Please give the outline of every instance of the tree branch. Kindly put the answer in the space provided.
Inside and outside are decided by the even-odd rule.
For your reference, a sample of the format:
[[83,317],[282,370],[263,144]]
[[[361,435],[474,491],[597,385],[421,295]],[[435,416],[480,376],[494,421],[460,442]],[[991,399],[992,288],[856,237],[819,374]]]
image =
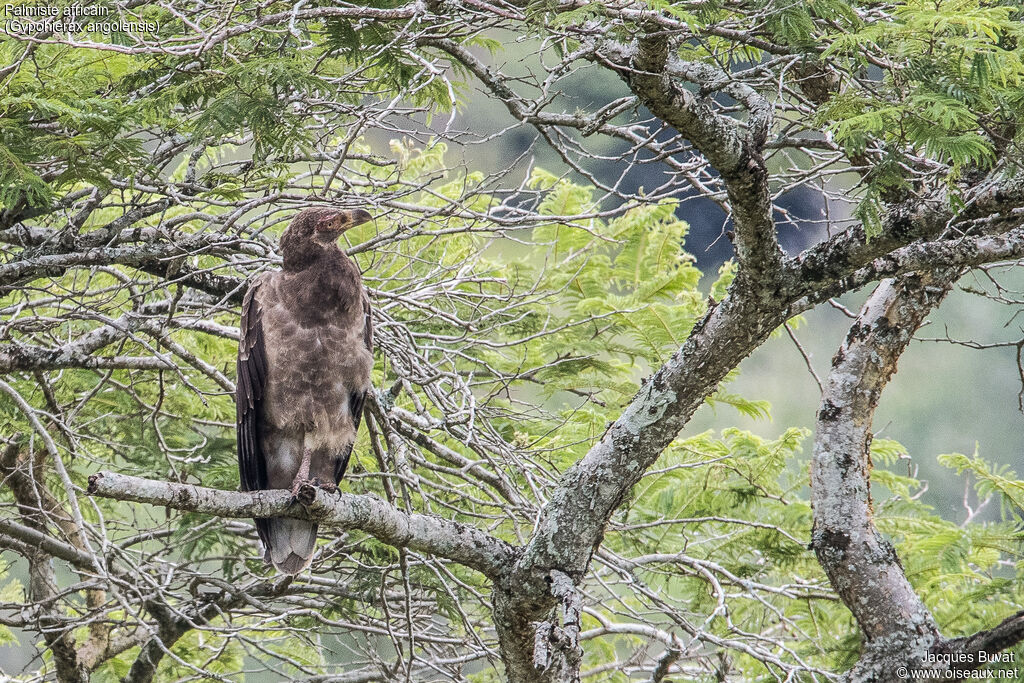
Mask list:
[[[675,57],[667,33],[659,31],[643,34],[630,49],[609,41],[600,51],[649,110],[681,133],[704,155],[724,180],[734,219],[737,258],[742,266],[769,279],[778,273],[782,255],[778,243],[768,182],[768,175],[762,153],[774,112],[769,103],[748,85],[737,83],[727,74],[709,65],[684,62]],[[736,120],[718,113],[707,99],[696,96],[677,82],[680,77],[700,85],[702,92],[722,91],[743,103],[748,112],[747,131]]]
[[[881,234],[868,239],[864,227],[857,225],[818,244],[787,260],[785,265],[811,291],[816,291],[815,302],[827,299],[826,291],[837,291],[827,286],[839,283],[840,291],[849,291],[873,280],[940,265],[972,265],[1013,256],[1014,245],[999,241],[998,234],[1002,231],[1011,243],[1021,238],[1015,228],[1021,221],[1014,211],[1024,205],[1024,179],[1013,177],[1008,179],[995,178],[982,184],[961,212],[954,213],[945,194],[922,198],[917,197],[888,207],[883,218]],[[985,221],[976,227],[974,221]]]
[[176,281],[211,294],[228,297],[239,304],[244,294],[243,279],[219,275],[187,266],[180,261],[187,257],[200,252],[206,253],[215,248],[231,250],[237,246],[238,240],[212,240],[205,236],[193,236],[176,242],[156,243],[117,247],[92,247],[79,250],[73,247],[56,253],[30,254],[19,260],[0,264],[0,295],[19,284],[40,277],[59,277],[69,268],[119,264],[137,268],[171,282]]
[[871,519],[870,476],[871,421],[882,391],[896,370],[897,360],[926,316],[941,301],[959,273],[959,269],[948,269],[925,276],[914,275],[882,282],[864,306],[833,361],[832,369],[826,380],[817,421],[811,475],[814,516],[813,547],[832,584],[869,639],[880,639],[894,634],[938,636],[935,622],[908,582],[891,544],[880,535]]
[[428,515],[403,513],[374,496],[341,493],[334,497],[315,487],[305,487],[300,494],[301,505],[294,504],[290,491],[271,490],[248,493],[228,491],[147,479],[109,472],[101,472],[90,476],[88,492],[93,495],[125,501],[131,501],[224,517],[245,518],[287,517],[314,521],[342,529],[359,529],[390,545],[447,558],[479,571],[493,580],[502,578],[518,553],[513,546],[471,526]]
[[982,631],[967,637],[952,639],[947,641],[932,650],[938,653],[968,653],[972,655],[969,661],[963,663],[957,668],[968,669],[978,668],[980,664],[978,653],[983,652],[990,655],[1004,650],[1024,641],[1024,611],[1020,611],[1006,619],[994,628]]
[[700,405],[730,371],[784,321],[785,291],[775,300],[764,302],[735,283],[729,297],[711,308],[680,349],[650,378],[596,445],[564,475],[545,506],[535,532],[505,584],[494,595],[495,622],[502,645],[502,652],[511,680],[533,680],[533,625],[558,603],[551,592],[555,567],[578,583],[587,571],[594,549],[600,544],[608,520],[631,488],[671,442]]
[[993,262],[1021,258],[1024,254],[1024,227],[1019,227],[1002,234],[960,238],[913,243],[895,250],[873,261],[842,281],[843,291],[849,291],[881,278],[914,272],[940,264],[954,268],[971,267]]
[[88,571],[94,571],[94,564],[90,555],[33,528],[5,519],[0,519],[0,538],[7,537],[21,542],[27,546],[44,552],[49,555],[66,561],[78,568]]

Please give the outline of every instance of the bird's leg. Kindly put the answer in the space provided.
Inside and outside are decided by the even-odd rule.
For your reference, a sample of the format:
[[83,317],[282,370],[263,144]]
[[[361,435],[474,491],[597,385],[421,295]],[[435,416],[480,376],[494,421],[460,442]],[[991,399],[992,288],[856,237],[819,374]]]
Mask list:
[[303,454],[298,471],[293,481],[291,491],[293,498],[298,499],[299,491],[303,485],[309,483],[309,477],[312,453],[310,448],[307,447],[303,449]]

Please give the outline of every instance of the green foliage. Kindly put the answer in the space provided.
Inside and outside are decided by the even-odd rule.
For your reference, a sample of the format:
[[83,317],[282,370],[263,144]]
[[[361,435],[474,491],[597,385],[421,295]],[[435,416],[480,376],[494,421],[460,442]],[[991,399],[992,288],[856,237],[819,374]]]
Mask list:
[[[110,71],[91,55],[84,52],[61,56],[57,48],[47,46],[40,48],[39,59],[52,68],[54,82],[46,83],[18,73],[0,93],[0,209],[20,206],[39,207],[48,205],[55,192],[68,189],[84,181],[103,189],[109,189],[111,176],[122,172],[133,164],[144,165],[141,140],[126,134],[134,116],[132,106],[97,95],[110,86]],[[38,169],[54,158],[60,165],[41,175]],[[11,54],[13,45],[0,42],[0,54]]]
[[[1019,573],[1024,557],[1024,536],[1014,521],[982,521],[963,526],[940,517],[918,499],[922,483],[913,478],[875,469],[872,482],[887,488],[891,494],[876,510],[875,520],[880,530],[894,540],[908,577],[937,620],[942,630],[951,637],[971,634],[989,627],[1016,612],[1024,597],[1024,588]],[[972,458],[957,454],[939,456],[939,462],[961,474],[968,472],[978,477],[974,488],[981,499],[992,493],[999,496],[1018,496],[1024,484],[1013,479],[1014,474],[1005,468],[994,468],[975,454]],[[887,441],[872,453],[879,459],[891,464],[906,451],[895,442]],[[963,609],[964,602],[969,600],[970,610]],[[1016,575],[1012,569],[1015,563],[1018,568]]]
[[[347,68],[361,70],[365,76],[373,79],[375,88],[388,92],[409,92],[413,103],[431,108],[448,109],[455,106],[448,88],[429,71],[424,69],[422,62],[412,59],[407,51],[399,47],[395,40],[398,26],[379,22],[359,22],[359,26],[344,18],[332,18],[325,23],[326,35],[322,45],[325,54],[338,57]],[[494,44],[480,42],[485,46]]]
[[869,143],[879,145],[890,156],[890,161],[872,168],[858,216],[864,223],[870,235],[877,234],[879,195],[905,182],[906,168],[915,164],[903,154],[908,149],[946,166],[946,181],[952,183],[968,168],[988,169],[996,158],[996,146],[1006,146],[1006,130],[1012,138],[1022,112],[1019,86],[1024,75],[1024,48],[1019,9],[1011,5],[970,0],[947,0],[940,2],[910,0],[894,6],[889,20],[843,26],[823,37],[828,44],[822,55],[854,73],[884,62],[883,78],[876,89],[839,92],[817,112],[816,123],[827,126],[851,155],[862,154]]
[[1019,516],[1024,512],[1024,481],[1016,479],[1016,473],[1007,465],[993,465],[986,462],[976,452],[970,457],[959,453],[940,455],[939,462],[945,466],[956,470],[957,474],[971,473],[976,477],[975,490],[980,498],[995,496],[999,499],[1004,515],[1015,514]]
[[[9,606],[23,604],[27,596],[27,592],[19,579],[16,578],[5,581],[0,587],[0,605]],[[9,627],[0,625],[0,652],[5,648],[18,645],[19,641]],[[9,566],[5,566],[0,573],[0,579],[5,578],[9,571]]]
[[[451,351],[440,367],[473,379],[473,393],[495,437],[555,470],[567,468],[589,448],[635,393],[639,381],[677,349],[708,305],[698,286],[701,275],[683,246],[688,225],[676,218],[674,201],[640,206],[614,219],[576,218],[593,210],[593,189],[536,169],[530,184],[541,192],[538,209],[551,221],[502,236],[472,230],[471,219],[449,218],[443,240],[428,231],[406,235],[382,249],[357,254],[368,285],[392,322],[417,338],[437,340]],[[96,469],[115,468],[226,489],[237,487],[231,400],[208,374],[190,376],[187,383],[170,371],[148,372],[146,382],[134,371],[69,370],[54,379],[54,398],[62,405],[80,404],[74,478],[81,484]],[[795,430],[772,442],[733,429],[717,439],[710,433],[677,443],[664,457],[669,471],[643,480],[622,515],[623,524],[665,513],[695,515],[761,515],[766,504],[794,535],[809,523],[808,509],[783,506],[774,497],[785,491],[778,482],[804,434]],[[166,530],[178,566],[235,581],[266,572],[246,537],[226,532],[221,520],[97,499],[105,520],[135,519],[142,527]],[[448,172],[443,143],[421,148],[397,140],[391,142],[392,168],[366,163],[360,169],[384,188],[426,185],[405,200],[429,207],[455,201],[467,211],[486,212],[497,200],[476,189],[483,176]],[[513,542],[532,527],[533,518],[511,514],[486,486],[472,487],[437,454],[425,448],[411,454],[421,486],[404,490],[411,509],[429,511],[440,505],[454,518],[475,524],[481,515],[499,520],[491,530]],[[375,604],[381,586],[394,582],[398,551],[359,533],[346,541],[339,570],[347,592],[319,608],[322,619],[393,619]],[[745,529],[727,542],[709,539],[703,557],[732,553],[725,565],[739,576],[759,576],[759,557],[782,563],[806,562],[807,553],[789,537],[767,528]],[[112,273],[97,273],[84,291],[71,274],[49,281],[46,288],[75,291],[78,302],[113,318],[167,297],[160,285],[141,289],[118,288]],[[451,579],[414,566],[404,576],[452,632],[472,637],[464,606],[453,600]],[[216,630],[192,633],[172,650],[183,661],[226,674],[237,670],[240,654],[234,641],[217,640]],[[170,337],[214,368],[231,367],[236,350],[233,340],[178,328]],[[347,489],[387,497],[367,430],[361,430]],[[90,329],[91,321],[62,317],[56,300],[39,300],[36,311],[57,321],[50,334],[73,337]],[[397,406],[416,412],[417,401],[439,420],[446,417],[428,393],[420,389],[398,397]],[[6,433],[31,434],[31,428],[11,404],[0,401],[0,425]],[[688,575],[670,582],[674,596],[697,590],[699,608],[714,607],[698,577]],[[747,414],[766,416],[768,405],[721,391],[714,398]],[[454,432],[439,431],[431,436],[468,461],[479,454]],[[98,675],[114,680],[123,676],[138,650],[130,650],[108,662]],[[206,174],[214,201],[231,197],[231,177]],[[451,570],[465,590],[487,592],[481,576],[462,568]],[[392,364],[378,362],[373,384],[386,388],[401,378]],[[180,662],[169,657],[160,670],[161,681],[190,675]],[[317,647],[286,638],[289,658],[312,657]],[[374,237],[378,229],[368,223],[345,234],[354,245]],[[530,490],[522,471],[504,465],[499,471],[521,491]],[[615,545],[635,547],[658,537],[614,533]],[[117,353],[130,356],[150,353],[142,339],[124,341]],[[734,271],[725,265],[712,289],[722,297]],[[32,380],[16,381],[14,386],[33,401],[40,398]],[[236,618],[231,626],[245,638],[261,634]],[[139,541],[139,551],[155,551],[164,544],[158,539]],[[113,542],[136,533],[136,528],[110,529]],[[184,233],[203,230],[201,219],[178,224]],[[289,625],[315,631],[319,623],[299,618]],[[384,327],[377,342],[386,348],[395,343]],[[238,324],[234,313],[220,315],[218,323]],[[694,482],[710,477],[714,484],[699,492]],[[174,208],[151,223],[185,214]],[[598,638],[591,658],[610,646]],[[357,141],[352,152],[366,155],[368,150]],[[203,654],[204,648],[219,653],[212,661]],[[218,147],[209,147],[205,155],[216,159]],[[663,542],[676,543],[677,528]],[[465,325],[480,331],[468,339]],[[537,406],[524,415],[521,404]],[[717,524],[705,528],[717,536]]]
[[[244,649],[232,639],[219,635],[214,631],[192,630],[187,633],[170,648],[172,656],[166,658],[168,662],[160,667],[152,680],[156,683],[174,683],[184,680],[194,680],[206,683],[217,681],[243,681],[244,677],[236,673],[242,668]],[[99,683],[116,683],[124,679],[130,671],[132,664],[139,656],[139,647],[128,650],[104,662],[92,675],[90,680]],[[274,649],[276,643],[273,632],[266,634],[268,649]],[[292,647],[291,657],[302,656],[302,650]],[[197,671],[204,670],[212,675],[196,675]]]
[[[411,232],[380,250],[356,254],[379,306],[387,305],[389,320],[415,337],[455,350],[442,366],[472,379],[479,411],[486,410],[494,436],[555,472],[571,466],[600,436],[636,390],[639,380],[677,349],[707,306],[693,259],[683,248],[687,225],[677,219],[672,201],[642,206],[613,219],[575,218],[592,210],[593,190],[537,169],[530,180],[549,223],[496,235],[470,230],[470,219],[450,218],[445,236]],[[736,429],[679,437],[635,487],[608,527],[597,573],[618,572],[607,558],[631,558],[630,581],[654,591],[664,603],[698,621],[715,637],[774,629],[794,655],[823,668],[839,669],[854,662],[860,647],[850,615],[827,590],[827,582],[807,545],[812,517],[806,490],[805,429],[788,429],[774,440]],[[57,402],[81,405],[80,449],[73,476],[81,483],[95,469],[112,467],[155,473],[229,490],[237,486],[230,401],[209,376],[191,377],[186,385],[162,370],[143,383],[119,369],[102,391],[95,371],[64,371],[53,383]],[[958,526],[940,518],[914,498],[921,482],[884,468],[898,464],[905,451],[896,442],[874,441],[875,483],[891,493],[877,508],[877,525],[894,539],[910,578],[948,633],[966,633],[998,621],[1022,601],[1021,583],[1005,566],[1021,560],[1021,534],[1009,523]],[[376,598],[400,574],[444,626],[446,637],[488,637],[479,627],[486,605],[470,616],[454,596],[488,591],[480,575],[453,565],[447,575],[419,565],[400,573],[401,553],[360,533],[323,547],[345,593],[317,605],[317,619],[297,613],[286,626],[319,635],[322,622],[395,619]],[[514,514],[484,486],[472,487],[435,451],[410,452],[418,483],[402,493],[413,510],[444,509],[451,518],[475,524],[488,517],[491,532],[513,541],[530,532],[535,519]],[[225,530],[222,520],[149,510],[146,527],[170,530],[175,563],[231,581],[267,571],[253,554],[251,541]],[[428,178],[427,186],[407,200],[429,207],[453,199],[469,210],[485,212],[496,200],[476,189],[481,176],[445,171],[443,144],[421,149],[393,140],[394,169],[366,164],[363,170],[385,187]],[[221,634],[215,629],[189,632],[160,667],[158,681],[192,676],[192,664],[234,681],[246,655],[237,638]],[[313,668],[324,666],[320,642],[235,617],[230,625],[238,637],[260,639],[266,650]],[[979,495],[994,492],[1019,507],[1021,486],[1012,473],[964,456],[941,456],[945,465],[977,475]],[[605,579],[585,587],[606,621],[653,608],[647,596]],[[117,280],[102,272],[80,297],[113,317],[162,294],[108,288]],[[368,434],[361,431],[347,489],[388,497]],[[228,366],[236,354],[233,341],[182,328],[172,338],[216,368]],[[624,648],[641,647],[643,637],[621,634],[585,641],[585,668],[602,666]],[[734,654],[729,669],[745,680],[768,680],[774,675],[759,657]],[[720,389],[710,400],[752,416],[767,417],[768,405]],[[438,420],[446,417],[423,389],[400,393],[396,405],[414,412],[418,401]],[[129,650],[106,662],[96,675],[98,681],[122,678],[138,650]],[[32,432],[11,404],[0,401],[0,426],[6,434]],[[432,437],[471,462],[478,453],[454,432],[438,431]],[[139,507],[95,500],[106,520],[138,519]],[[375,367],[374,385],[389,387],[402,377],[386,360]],[[64,319],[57,323],[61,337],[87,331],[89,320]],[[736,269],[727,263],[710,289],[721,298]],[[345,235],[356,245],[378,234],[369,223]],[[520,492],[530,490],[523,469],[502,468]],[[40,399],[32,381],[13,382],[31,401]],[[979,607],[969,614],[954,607],[965,594]],[[145,353],[140,341],[127,341],[119,353]],[[49,286],[75,289],[69,274]],[[162,547],[156,540],[140,542],[140,551]],[[113,541],[137,530],[110,531]],[[236,323],[235,314],[222,314],[221,322]],[[384,327],[380,344],[394,344]],[[462,320],[481,334],[471,338]]]

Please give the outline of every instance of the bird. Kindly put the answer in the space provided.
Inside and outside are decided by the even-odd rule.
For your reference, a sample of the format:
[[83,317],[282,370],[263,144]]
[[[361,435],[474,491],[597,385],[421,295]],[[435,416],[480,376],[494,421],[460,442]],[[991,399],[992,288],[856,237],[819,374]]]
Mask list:
[[[358,266],[338,247],[337,240],[346,230],[371,220],[371,214],[363,209],[311,208],[297,213],[280,239],[282,269],[262,273],[254,279],[243,297],[236,381],[237,453],[242,491],[290,488],[294,501],[305,483],[334,492],[342,480],[355,442],[367,393],[372,390],[373,334],[369,300]],[[253,520],[265,551],[264,559],[282,573],[297,575],[311,563],[317,536],[317,523],[292,518],[262,518]]]

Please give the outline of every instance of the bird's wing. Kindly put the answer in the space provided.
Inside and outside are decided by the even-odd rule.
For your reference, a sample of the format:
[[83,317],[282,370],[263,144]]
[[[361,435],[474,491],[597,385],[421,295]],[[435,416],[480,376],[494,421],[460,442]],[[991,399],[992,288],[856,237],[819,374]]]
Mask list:
[[[365,290],[362,296],[362,301],[364,316],[364,329],[363,340],[366,348],[372,356],[373,352],[373,330],[371,312],[369,300]],[[350,400],[353,420],[355,430],[358,430],[361,422],[367,391],[365,389],[353,393]]]
[[261,275],[252,283],[243,300],[237,368],[236,395],[237,437],[237,452],[241,478],[241,488],[245,491],[253,491],[267,488],[267,462],[261,445],[262,419],[262,406],[267,376],[267,362],[262,322],[262,308],[256,296],[256,292],[265,279]]
[[[369,384],[365,387],[359,388],[351,392],[349,398],[349,407],[351,412],[353,424],[353,435],[357,432],[361,422],[367,393],[370,388]],[[373,332],[370,305],[365,290],[362,295],[362,302],[364,318],[363,343],[372,356],[373,348]],[[335,461],[334,479],[336,484],[340,484],[348,465],[354,443],[348,446],[348,451]]]
[[367,293],[363,291],[362,301],[364,317],[364,343],[368,351],[372,354],[373,350],[373,325],[370,304]]

